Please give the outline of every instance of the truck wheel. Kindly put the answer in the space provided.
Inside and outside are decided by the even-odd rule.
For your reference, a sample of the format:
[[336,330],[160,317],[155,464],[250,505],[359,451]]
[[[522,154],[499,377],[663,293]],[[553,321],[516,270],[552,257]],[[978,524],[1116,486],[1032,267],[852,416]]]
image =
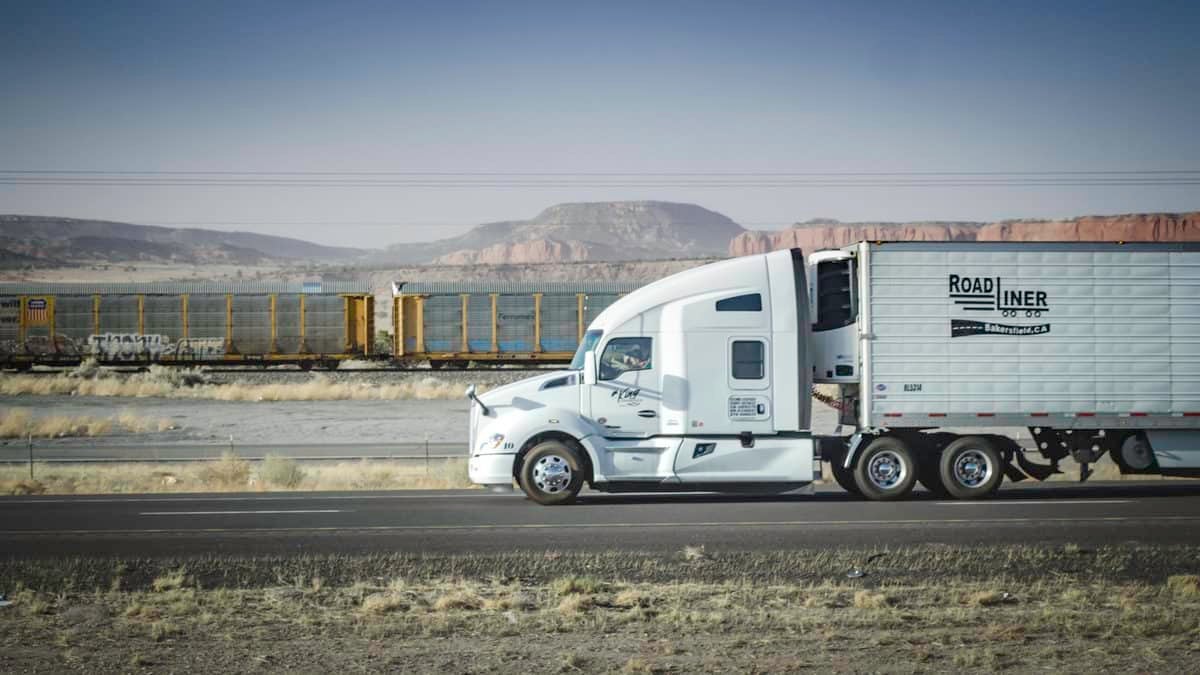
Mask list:
[[526,454],[520,470],[519,483],[532,500],[543,505],[557,505],[571,503],[576,497],[582,486],[584,480],[583,465],[575,451],[569,447],[557,441],[547,441],[536,446]]
[[835,461],[831,461],[831,471],[837,484],[850,494],[857,496],[863,495],[855,481],[853,468],[843,468],[843,458],[838,457]]
[[954,441],[944,449],[940,463],[940,477],[948,492],[953,496],[960,499],[976,499],[988,496],[998,489],[1003,479],[1004,462],[994,444],[986,438],[975,436],[960,438]]
[[913,452],[905,442],[896,437],[882,437],[874,440],[865,448],[859,457],[854,470],[855,481],[862,495],[872,500],[885,501],[901,499],[910,493],[916,481],[918,470],[918,463]]
[[935,456],[923,457],[920,463],[920,471],[918,475],[918,481],[928,492],[937,497],[947,497],[949,493],[941,478],[940,471],[940,455],[933,455]]

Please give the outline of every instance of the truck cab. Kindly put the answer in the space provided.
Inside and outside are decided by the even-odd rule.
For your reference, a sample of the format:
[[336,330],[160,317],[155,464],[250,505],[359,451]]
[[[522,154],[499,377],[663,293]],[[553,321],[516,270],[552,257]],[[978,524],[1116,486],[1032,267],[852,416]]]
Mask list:
[[690,270],[645,286],[611,305],[590,324],[568,370],[540,375],[478,395],[472,388],[470,478],[484,486],[509,487],[515,481],[536,502],[548,504],[570,503],[585,483],[600,491],[780,491],[802,487],[820,476],[809,419],[812,372],[808,289],[803,257],[798,249],[723,261]]

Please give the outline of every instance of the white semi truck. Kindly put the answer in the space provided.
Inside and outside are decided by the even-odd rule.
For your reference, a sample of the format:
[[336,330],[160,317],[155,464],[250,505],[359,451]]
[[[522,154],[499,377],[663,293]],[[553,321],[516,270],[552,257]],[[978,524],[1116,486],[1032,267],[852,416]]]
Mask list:
[[[1070,456],[1088,476],[1088,466],[1108,453],[1124,473],[1200,476],[1200,247],[1187,244],[864,242],[843,249],[815,253],[806,261],[799,249],[735,258],[686,271],[645,286],[608,307],[590,326],[569,369],[527,379],[479,395],[470,387],[470,478],[484,486],[519,486],[539,504],[570,503],[585,484],[602,491],[788,491],[820,479],[823,460],[845,490],[875,500],[901,499],[919,483],[934,493],[967,499],[990,496],[1004,480],[1046,479]],[[810,425],[813,383],[829,385],[816,395],[837,409],[844,435],[814,436]],[[1029,429],[1031,448],[1018,444],[1013,429]]]

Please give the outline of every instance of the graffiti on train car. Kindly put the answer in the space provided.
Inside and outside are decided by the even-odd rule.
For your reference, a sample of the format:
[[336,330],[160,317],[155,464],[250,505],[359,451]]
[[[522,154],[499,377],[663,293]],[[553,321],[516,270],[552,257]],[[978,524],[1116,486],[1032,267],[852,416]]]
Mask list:
[[89,336],[89,353],[104,361],[156,361],[168,357],[174,360],[188,361],[211,360],[222,359],[225,354],[225,341],[221,338],[186,338],[173,343],[168,336],[155,334],[145,335],[122,333],[108,333]]
[[125,333],[106,333],[89,335],[89,352],[104,361],[134,361],[157,360],[170,350],[172,343],[167,336],[154,334],[144,335]]
[[15,337],[19,330],[20,300],[16,298],[5,298],[0,300],[0,336],[11,337]]
[[175,360],[192,360],[214,360],[223,358],[226,354],[225,347],[225,340],[221,338],[188,338],[180,340],[175,346],[174,353]]

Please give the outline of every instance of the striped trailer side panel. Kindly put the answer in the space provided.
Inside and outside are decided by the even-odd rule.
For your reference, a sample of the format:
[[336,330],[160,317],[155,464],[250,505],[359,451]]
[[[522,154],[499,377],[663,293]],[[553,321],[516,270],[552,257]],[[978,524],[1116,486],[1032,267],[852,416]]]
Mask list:
[[862,326],[862,334],[870,343],[870,382],[864,383],[866,426],[1046,426],[1054,428],[1195,428],[1200,405],[1200,247],[1186,244],[1028,243],[903,243],[861,244],[869,248],[866,283],[871,326]]

